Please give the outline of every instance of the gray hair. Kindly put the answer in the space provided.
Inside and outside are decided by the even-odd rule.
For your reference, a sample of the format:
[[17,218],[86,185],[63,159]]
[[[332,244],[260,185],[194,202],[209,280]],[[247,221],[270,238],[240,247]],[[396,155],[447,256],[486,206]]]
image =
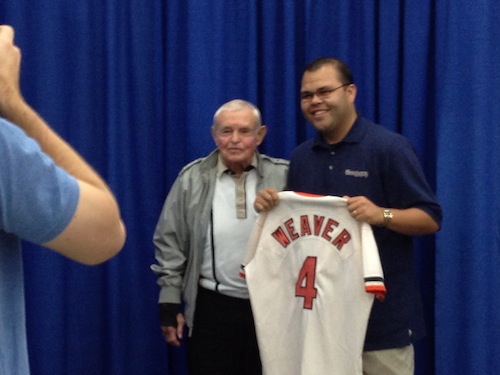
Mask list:
[[217,122],[217,118],[222,112],[227,111],[235,111],[243,109],[248,107],[251,108],[257,120],[257,127],[260,127],[262,124],[262,119],[260,110],[253,104],[247,101],[240,99],[235,99],[225,103],[221,106],[218,109],[215,113],[213,117],[213,126],[215,126]]

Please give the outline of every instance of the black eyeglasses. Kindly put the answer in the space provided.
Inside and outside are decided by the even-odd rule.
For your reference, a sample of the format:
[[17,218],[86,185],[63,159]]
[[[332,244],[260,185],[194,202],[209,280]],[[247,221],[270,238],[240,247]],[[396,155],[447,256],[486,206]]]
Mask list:
[[307,91],[301,92],[300,97],[302,101],[311,101],[315,95],[321,100],[326,99],[335,91],[341,88],[353,84],[351,83],[347,83],[335,88],[325,87],[323,87],[319,89],[314,92],[311,92]]

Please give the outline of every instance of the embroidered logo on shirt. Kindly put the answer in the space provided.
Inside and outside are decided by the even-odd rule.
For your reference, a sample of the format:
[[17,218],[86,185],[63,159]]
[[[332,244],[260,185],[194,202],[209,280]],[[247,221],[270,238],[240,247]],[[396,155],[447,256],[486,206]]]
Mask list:
[[368,171],[356,171],[348,169],[345,170],[345,175],[348,176],[358,177],[363,178],[368,178]]

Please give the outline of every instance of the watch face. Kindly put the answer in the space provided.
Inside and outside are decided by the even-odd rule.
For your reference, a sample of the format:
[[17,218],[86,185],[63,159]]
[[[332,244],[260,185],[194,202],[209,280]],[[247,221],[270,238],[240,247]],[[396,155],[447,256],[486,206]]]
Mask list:
[[386,221],[390,221],[393,217],[393,215],[391,211],[387,209],[385,210],[384,211],[384,218]]

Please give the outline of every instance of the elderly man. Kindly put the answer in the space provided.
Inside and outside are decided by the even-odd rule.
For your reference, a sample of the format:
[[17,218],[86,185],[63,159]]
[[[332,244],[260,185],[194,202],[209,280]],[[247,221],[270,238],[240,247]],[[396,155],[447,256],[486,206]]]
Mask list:
[[[190,330],[187,342],[188,363],[190,374],[260,374],[262,370],[255,334],[253,319],[245,280],[239,277],[239,270],[249,236],[257,215],[253,207],[256,192],[265,188],[284,189],[289,162],[261,154],[256,150],[266,135],[266,127],[262,125],[260,111],[251,103],[241,100],[233,100],[221,106],[214,115],[212,133],[217,149],[207,156],[194,161],[183,168],[168,194],[154,234],[157,264],[151,266],[159,278],[158,283],[161,287],[159,300],[161,328],[168,343],[179,347],[185,322]],[[185,312],[181,310],[181,294],[185,303]]]

